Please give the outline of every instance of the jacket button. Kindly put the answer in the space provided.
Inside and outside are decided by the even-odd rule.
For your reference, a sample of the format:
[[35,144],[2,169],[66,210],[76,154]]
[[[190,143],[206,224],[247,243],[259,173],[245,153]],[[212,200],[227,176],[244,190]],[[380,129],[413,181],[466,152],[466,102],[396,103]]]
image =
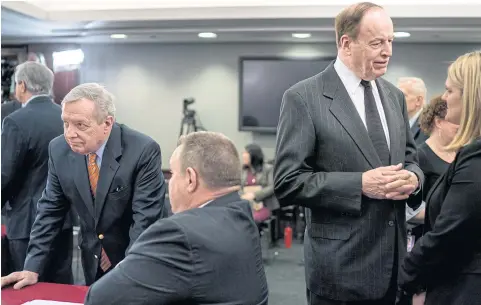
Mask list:
[[103,234],[99,234],[98,237],[101,241],[102,240],[104,239],[104,235]]
[[393,222],[392,220],[388,222],[388,225],[392,227],[393,225],[394,227],[394,220]]
[[96,255],[94,255],[95,259],[98,259],[98,256]]

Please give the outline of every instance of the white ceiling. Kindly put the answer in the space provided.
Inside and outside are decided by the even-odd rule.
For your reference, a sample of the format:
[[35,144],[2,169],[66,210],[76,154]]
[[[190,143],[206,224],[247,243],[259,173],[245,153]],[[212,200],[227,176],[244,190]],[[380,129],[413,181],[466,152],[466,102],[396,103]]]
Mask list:
[[[281,0],[213,0],[209,1],[203,0],[136,0],[111,1],[107,0],[58,1],[39,0],[35,1],[2,1],[2,44],[39,43],[61,42],[72,43],[141,43],[145,42],[166,43],[222,42],[334,42],[333,17],[346,5],[357,1],[339,0],[335,1]],[[388,0],[375,2],[385,6],[393,18],[396,31],[411,32],[411,37],[397,40],[405,42],[481,43],[481,0],[448,1],[436,0],[406,0],[402,1]],[[219,34],[216,39],[202,39],[197,37],[198,32],[211,31]],[[312,34],[311,38],[299,40],[290,35],[295,32],[308,32]],[[124,40],[111,40],[110,35],[116,33],[128,34],[128,38]]]

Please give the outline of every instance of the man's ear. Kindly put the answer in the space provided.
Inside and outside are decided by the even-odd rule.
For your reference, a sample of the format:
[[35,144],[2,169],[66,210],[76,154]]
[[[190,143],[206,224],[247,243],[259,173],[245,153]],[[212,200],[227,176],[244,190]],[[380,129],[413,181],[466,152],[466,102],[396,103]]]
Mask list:
[[108,133],[113,125],[114,123],[115,122],[113,117],[111,116],[107,116],[106,120],[105,121],[105,126],[104,133]]
[[352,41],[350,37],[347,35],[342,35],[338,43],[339,50],[340,49],[347,53],[346,54],[350,55],[352,51],[351,49],[352,45]]
[[416,99],[416,105],[418,109],[421,109],[424,103],[423,101],[423,97],[419,96],[417,96]]
[[20,89],[21,93],[23,93],[27,92],[27,89],[24,81],[20,81],[18,84],[18,85]]
[[189,193],[193,193],[198,187],[199,183],[199,178],[196,172],[193,168],[189,167],[187,167],[185,175],[186,175],[186,179],[188,179],[187,190]]

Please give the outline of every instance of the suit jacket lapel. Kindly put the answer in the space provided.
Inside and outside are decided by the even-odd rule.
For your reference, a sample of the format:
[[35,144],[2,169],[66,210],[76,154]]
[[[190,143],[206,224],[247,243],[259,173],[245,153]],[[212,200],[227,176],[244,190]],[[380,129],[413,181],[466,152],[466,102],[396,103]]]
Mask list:
[[95,220],[97,225],[108,193],[113,179],[119,167],[118,158],[122,155],[121,140],[121,134],[120,127],[116,124],[114,124],[103,154],[102,159],[97,188],[95,200]]
[[382,164],[378,155],[368,135],[367,130],[359,115],[359,114],[342,82],[334,68],[332,63],[324,72],[322,75],[323,95],[332,99],[330,107],[330,112],[336,117],[339,122],[351,137],[373,169],[382,165]]
[[381,100],[386,118],[390,137],[390,158],[391,164],[403,163],[404,159],[404,152],[401,148],[401,140],[400,142],[401,129],[400,131],[401,126],[398,118],[400,114],[396,113],[393,103],[396,99],[388,88],[382,85],[380,80],[376,80],[376,84],[378,89]]
[[84,155],[79,154],[71,152],[70,156],[73,172],[74,170],[74,180],[81,197],[90,213],[94,219],[95,217],[95,213],[93,204],[94,204],[89,181],[87,166],[86,160]]

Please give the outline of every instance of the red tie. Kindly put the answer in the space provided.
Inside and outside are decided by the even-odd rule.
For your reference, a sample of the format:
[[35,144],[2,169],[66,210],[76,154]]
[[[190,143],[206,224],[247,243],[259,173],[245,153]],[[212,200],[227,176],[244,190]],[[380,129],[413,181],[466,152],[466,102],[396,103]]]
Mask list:
[[[97,155],[95,153],[91,153],[88,157],[88,171],[91,190],[92,194],[95,200],[96,191],[99,177],[99,170],[98,166],[96,162]],[[103,247],[101,249],[101,256],[100,267],[105,273],[112,265]]]

